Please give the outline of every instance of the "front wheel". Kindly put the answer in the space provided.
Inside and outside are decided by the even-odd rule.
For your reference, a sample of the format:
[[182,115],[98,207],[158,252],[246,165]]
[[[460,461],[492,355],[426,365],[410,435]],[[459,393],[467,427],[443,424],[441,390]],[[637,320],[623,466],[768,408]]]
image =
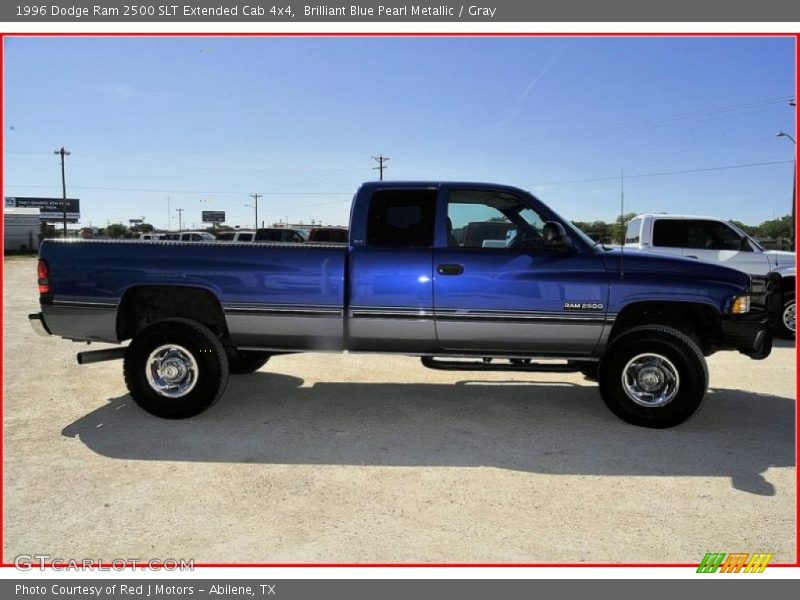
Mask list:
[[681,332],[669,327],[651,325],[634,328],[622,334],[611,343],[600,365],[598,376],[601,395],[605,403],[614,414],[631,424],[653,428],[669,428],[679,425],[695,414],[703,403],[708,383],[707,365],[701,350],[693,340]]
[[780,322],[779,323],[779,333],[783,338],[790,339],[794,339],[796,336],[796,302],[794,293],[788,293],[784,295]]
[[200,323],[187,319],[175,319],[162,320],[148,327],[134,337],[126,352],[123,367],[125,382],[134,401],[147,412],[159,417],[171,419],[182,419],[197,415],[213,404],[224,392],[228,379],[228,358],[222,345],[213,332]]

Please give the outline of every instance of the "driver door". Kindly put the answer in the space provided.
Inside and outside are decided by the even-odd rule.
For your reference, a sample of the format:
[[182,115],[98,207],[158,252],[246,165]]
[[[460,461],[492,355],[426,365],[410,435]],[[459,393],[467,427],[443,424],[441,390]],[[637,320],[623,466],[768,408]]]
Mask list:
[[541,234],[545,219],[527,201],[506,191],[481,189],[443,190],[446,205],[447,245],[434,248],[434,314],[439,345],[443,350],[497,353],[584,355],[593,352],[602,332],[606,315],[609,281],[601,260],[594,254],[543,248]]

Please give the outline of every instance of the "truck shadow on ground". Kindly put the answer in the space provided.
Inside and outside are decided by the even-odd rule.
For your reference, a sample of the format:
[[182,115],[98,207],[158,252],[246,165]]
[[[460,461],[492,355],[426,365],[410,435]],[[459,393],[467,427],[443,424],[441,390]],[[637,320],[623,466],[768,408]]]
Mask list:
[[794,466],[794,400],[787,398],[728,389],[710,389],[704,408],[690,421],[670,431],[636,428],[617,419],[604,406],[595,387],[563,383],[462,381],[456,384],[335,383],[322,381],[307,387],[296,377],[261,372],[246,376],[232,377],[225,396],[206,413],[185,421],[162,420],[145,413],[125,394],[62,429],[62,435],[77,439],[98,454],[116,459],[250,463],[397,466],[484,466],[546,474],[730,477],[734,488],[758,495],[775,495],[774,486],[762,476],[767,468]]

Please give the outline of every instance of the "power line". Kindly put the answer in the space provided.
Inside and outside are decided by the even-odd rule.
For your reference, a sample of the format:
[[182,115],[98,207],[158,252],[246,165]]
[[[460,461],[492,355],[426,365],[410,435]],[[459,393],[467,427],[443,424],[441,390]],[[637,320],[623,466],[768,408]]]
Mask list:
[[[705,172],[766,166],[788,164],[792,164],[793,160],[784,160],[780,161],[771,161],[719,166],[692,169],[687,169],[646,173],[629,175],[625,175],[625,179],[642,178],[671,175],[686,174]],[[522,184],[526,187],[546,186],[579,183],[589,183],[609,181],[618,181],[620,176],[611,176],[607,177],[584,179],[566,180],[544,183]]]

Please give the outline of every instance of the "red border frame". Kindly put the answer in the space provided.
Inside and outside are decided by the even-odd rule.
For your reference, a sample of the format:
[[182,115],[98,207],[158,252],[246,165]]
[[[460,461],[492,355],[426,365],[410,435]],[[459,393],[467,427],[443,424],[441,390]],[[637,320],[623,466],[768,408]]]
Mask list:
[[[0,149],[4,152],[4,53],[6,37],[278,37],[508,37],[791,37],[795,39],[795,96],[800,95],[800,83],[797,76],[797,66],[800,61],[800,32],[743,33],[656,32],[646,33],[568,32],[553,33],[519,32],[426,32],[422,33],[404,32],[235,32],[226,33],[218,32],[145,32],[93,33],[65,32],[47,33],[25,32],[16,33],[0,31],[0,102],[3,110],[0,114]],[[394,568],[477,568],[571,568],[575,567],[650,568],[697,568],[697,563],[598,563],[194,563],[195,568],[257,568],[274,567],[311,568],[315,567],[332,568],[349,567]],[[795,509],[795,563],[770,563],[770,567],[800,567],[800,474],[798,470],[797,460],[800,455],[800,411],[797,407],[797,399],[800,394],[800,379],[797,379],[795,393],[795,462],[796,480]],[[0,478],[0,553],[4,553],[4,435],[0,435]],[[0,433],[4,433],[3,429],[4,421],[4,385],[0,390]],[[111,563],[92,563],[94,569],[111,570]],[[4,292],[4,262],[0,269],[0,293]],[[15,568],[13,563],[5,563],[3,554],[0,558],[0,568]],[[0,358],[0,375],[4,384],[4,360]],[[4,182],[4,171],[0,165],[0,188]],[[800,370],[800,355],[796,353],[796,370]],[[4,322],[4,309],[0,305],[0,323]],[[0,346],[3,342],[3,332],[0,328]],[[0,228],[0,241],[3,241],[3,228]],[[52,568],[52,563],[46,563],[45,568]],[[797,107],[795,113],[797,122]]]

